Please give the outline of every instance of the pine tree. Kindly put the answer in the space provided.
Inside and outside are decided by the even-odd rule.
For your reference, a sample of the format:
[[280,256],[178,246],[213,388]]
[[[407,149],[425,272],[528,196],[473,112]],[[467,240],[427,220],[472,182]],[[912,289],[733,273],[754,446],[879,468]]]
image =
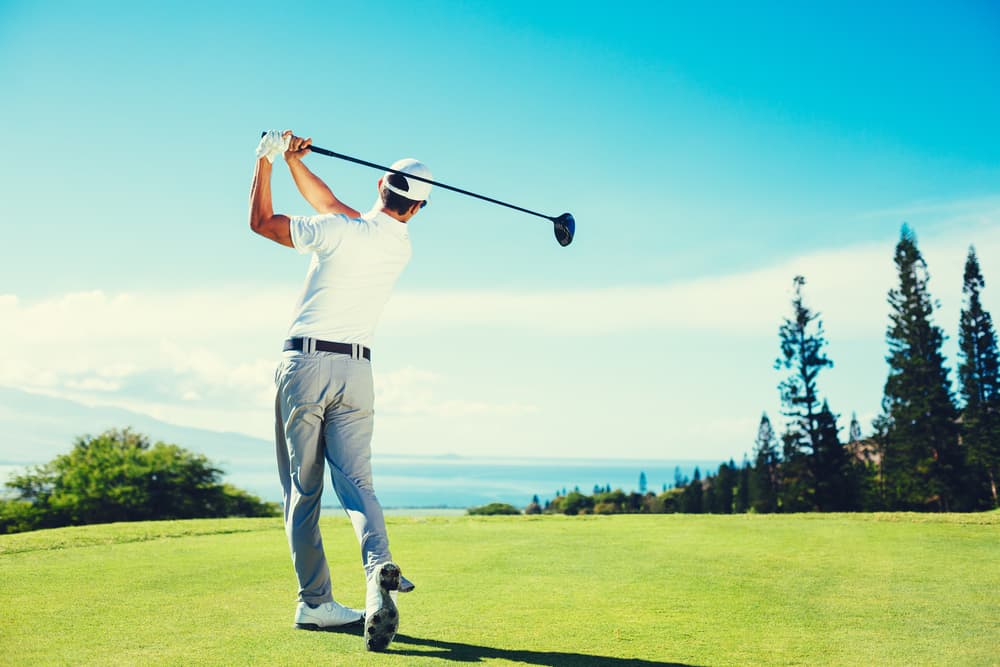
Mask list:
[[710,473],[708,473],[702,485],[703,495],[703,512],[710,514],[720,514],[721,510],[718,502],[717,487],[718,489],[717,476]]
[[679,489],[685,487],[688,483],[688,479],[682,472],[680,466],[675,466],[674,477],[674,488]]
[[713,487],[713,492],[715,497],[714,508],[715,512],[723,514],[731,514],[733,510],[734,501],[737,478],[735,463],[731,460],[727,463],[722,463],[718,470]]
[[813,511],[814,482],[809,465],[810,454],[805,451],[797,433],[790,429],[781,435],[782,449],[781,462],[778,468],[777,498],[778,502],[778,511],[786,513]]
[[815,482],[814,502],[817,509],[821,511],[845,511],[857,509],[858,504],[852,478],[851,464],[847,451],[840,442],[836,417],[830,410],[828,403],[824,401],[819,416],[817,437],[810,460],[813,478]]
[[941,329],[931,322],[935,306],[928,289],[929,275],[913,232],[904,224],[894,257],[901,284],[889,292],[890,324],[887,331],[889,374],[885,385],[882,406],[886,420],[883,447],[883,469],[886,500],[892,509],[935,509],[948,511],[954,508],[960,485],[961,461],[958,443],[957,411],[952,400],[950,384],[941,349],[945,337]]
[[697,466],[694,471],[692,480],[685,487],[682,496],[682,511],[688,513],[704,513],[703,487],[700,470]]
[[737,486],[734,502],[734,513],[746,513],[750,507],[750,489],[751,465],[745,453],[742,464],[738,471]]
[[788,419],[783,440],[782,488],[780,495],[782,509],[786,511],[799,511],[811,509],[815,506],[815,485],[828,482],[815,478],[816,471],[825,472],[828,468],[816,465],[814,459],[822,437],[820,419],[822,402],[819,397],[817,382],[819,373],[834,364],[822,351],[826,344],[822,322],[818,314],[805,306],[802,290],[806,282],[804,277],[797,275],[794,279],[793,316],[785,319],[779,331],[781,355],[775,363],[775,368],[788,370],[792,372],[779,386],[784,415]]
[[985,285],[974,247],[970,247],[965,265],[963,291],[964,302],[960,320],[959,342],[962,360],[958,371],[964,408],[962,414],[962,440],[972,476],[972,486],[978,497],[972,501],[979,506],[998,507],[997,486],[1000,475],[1000,366],[996,334],[990,313],[983,309],[979,293]]
[[777,496],[778,464],[779,460],[775,433],[769,418],[765,411],[762,415],[759,425],[754,450],[754,462],[749,481],[749,505],[755,512],[764,513],[777,512]]

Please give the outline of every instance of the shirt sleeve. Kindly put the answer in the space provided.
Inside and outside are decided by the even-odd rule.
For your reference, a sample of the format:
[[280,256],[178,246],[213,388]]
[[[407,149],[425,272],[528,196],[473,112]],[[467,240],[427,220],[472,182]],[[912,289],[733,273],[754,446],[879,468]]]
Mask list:
[[289,226],[290,234],[293,246],[299,253],[304,254],[312,252],[322,253],[331,251],[336,248],[343,236],[348,219],[344,214],[326,214],[314,216],[291,216]]

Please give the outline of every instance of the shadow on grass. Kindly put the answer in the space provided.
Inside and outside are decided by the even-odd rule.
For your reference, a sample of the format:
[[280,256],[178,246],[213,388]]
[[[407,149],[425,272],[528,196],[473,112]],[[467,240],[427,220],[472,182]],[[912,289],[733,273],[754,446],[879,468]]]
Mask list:
[[[577,653],[493,648],[493,647],[414,637],[399,633],[386,653],[401,655],[408,655],[459,662],[474,663],[489,659],[500,659],[534,665],[553,666],[592,667],[636,667],[653,666],[694,667],[679,663],[663,662],[632,658],[621,658]],[[414,645],[439,649],[435,651],[402,649],[403,645]]]
[[[392,655],[412,656],[469,663],[481,662],[487,659],[500,659],[527,664],[555,667],[698,667],[691,664],[648,660],[635,658],[622,658],[566,652],[507,649],[416,637],[398,633],[386,653]],[[361,624],[324,629],[324,631],[363,636],[364,632]],[[413,645],[439,649],[435,651],[402,649],[402,645]]]

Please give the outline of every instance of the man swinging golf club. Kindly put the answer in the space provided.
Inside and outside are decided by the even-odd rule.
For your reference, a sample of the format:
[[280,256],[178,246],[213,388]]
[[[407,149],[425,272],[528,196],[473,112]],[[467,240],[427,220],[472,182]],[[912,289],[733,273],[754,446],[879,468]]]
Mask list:
[[[428,168],[414,159],[399,160],[391,168],[404,174],[387,173],[378,181],[379,197],[371,210],[364,215],[340,201],[325,183],[301,163],[312,141],[273,130],[263,136],[257,148],[257,160],[250,198],[250,226],[254,232],[311,257],[303,292],[297,302],[281,362],[276,373],[276,454],[283,493],[285,526],[300,592],[294,623],[303,629],[328,629],[365,620],[364,637],[368,650],[383,651],[395,636],[399,620],[395,594],[414,588],[391,558],[383,512],[373,489],[370,460],[373,423],[373,387],[370,349],[376,324],[393,286],[412,254],[406,223],[425,205],[432,186],[405,174],[431,179]],[[330,468],[333,487],[356,532],[367,580],[365,612],[341,606],[334,600],[318,522],[326,462]],[[270,184],[273,160],[282,153],[299,192],[319,214],[311,217],[274,214]]]

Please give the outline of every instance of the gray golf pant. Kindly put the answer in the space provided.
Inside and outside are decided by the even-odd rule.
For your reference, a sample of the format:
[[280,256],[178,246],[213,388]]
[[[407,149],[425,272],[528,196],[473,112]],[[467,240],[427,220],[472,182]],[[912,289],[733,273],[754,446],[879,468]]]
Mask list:
[[391,560],[383,512],[373,488],[370,462],[374,396],[370,361],[341,354],[314,352],[310,353],[287,353],[276,372],[276,451],[279,474],[283,491],[285,527],[302,601],[314,605],[332,601],[330,576],[319,527],[325,463],[329,463],[334,490],[352,523],[361,548],[362,561],[368,576],[379,564]]

